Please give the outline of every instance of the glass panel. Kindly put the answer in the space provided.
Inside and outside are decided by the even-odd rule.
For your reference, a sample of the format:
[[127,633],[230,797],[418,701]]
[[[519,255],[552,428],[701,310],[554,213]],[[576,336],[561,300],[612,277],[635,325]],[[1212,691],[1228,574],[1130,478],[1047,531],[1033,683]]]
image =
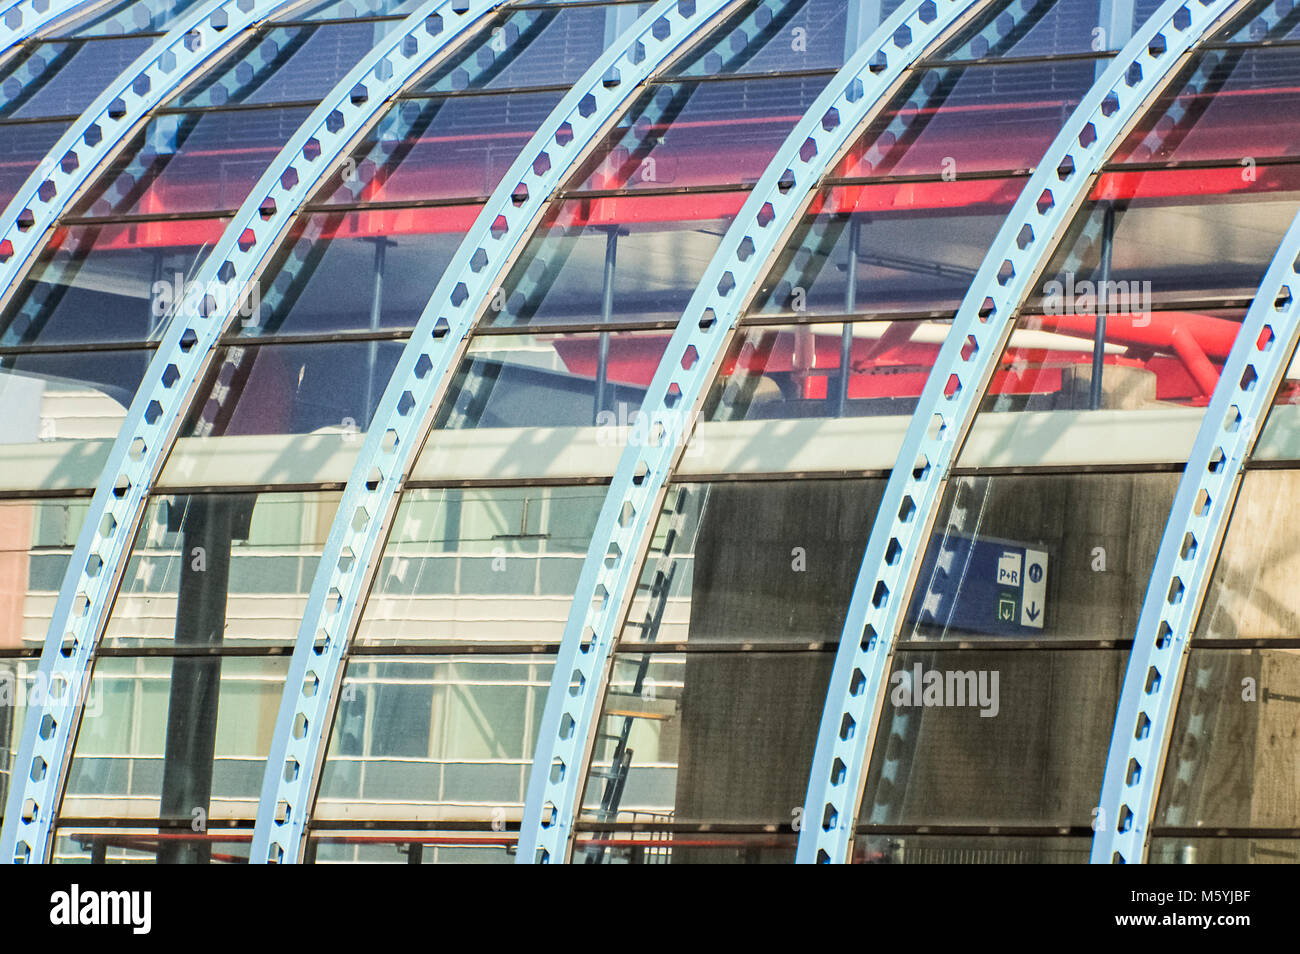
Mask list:
[[149,215],[236,210],[271,161],[310,113],[306,108],[169,113],[154,117],[94,180],[94,185],[76,201],[70,213],[75,216]]
[[93,828],[77,826],[61,826],[56,829],[52,863],[97,864],[145,863],[150,864],[182,861],[186,863],[247,864],[252,834],[242,832],[194,833],[188,827],[179,829]]
[[646,90],[571,179],[570,191],[681,188],[756,182],[788,133],[825,85],[823,77],[797,77],[713,83],[656,84]]
[[153,352],[144,350],[21,354],[0,356],[0,414],[5,422],[5,435],[0,444],[34,444],[45,441],[110,440],[116,437]]
[[[767,315],[921,312],[955,312],[1025,181],[1021,177],[834,187],[820,192],[758,290],[750,311]],[[852,259],[857,264],[850,275],[847,265]]]
[[[1063,123],[1095,80],[1096,63],[1090,60],[925,69],[914,71],[877,121],[870,126],[835,169],[834,176],[932,176],[953,183],[973,173],[1034,168]],[[866,148],[882,142],[893,142],[887,148]]]
[[[710,32],[708,36],[666,72],[668,76],[710,76],[839,68],[844,62],[848,5],[840,0],[787,0],[767,5],[776,12],[761,8],[756,12],[750,3]],[[877,24],[873,22],[863,25],[867,32]]]
[[309,215],[301,216],[274,254],[256,286],[257,301],[250,296],[241,305],[239,319],[230,331],[247,337],[411,328],[416,324],[445,268],[480,210],[477,204],[434,208]]
[[668,333],[619,332],[546,336],[480,336],[472,340],[441,405],[435,424],[438,428],[460,429],[502,427],[617,426],[638,410],[668,342]]
[[225,56],[215,70],[167,104],[172,107],[196,107],[285,102],[318,102],[385,35],[399,24],[396,20],[272,28],[249,39],[233,53]]
[[488,42],[469,46],[475,61],[459,57],[441,66],[411,87],[414,92],[452,93],[469,90],[526,88],[540,86],[571,86],[605,49],[610,35],[608,24],[620,17],[616,22],[624,28],[631,25],[640,7],[578,6],[562,9],[558,5],[555,9],[524,9],[503,14],[491,23]]
[[[0,658],[0,699],[4,700],[0,707],[0,800],[0,821],[2,821],[13,775],[13,769],[25,724],[27,701],[30,691],[36,684],[38,661],[34,658],[26,659]],[[7,515],[0,514],[0,520]],[[43,682],[39,688],[44,689]]]
[[152,497],[139,531],[103,641],[109,647],[175,646],[198,647],[208,651],[227,645],[290,646],[294,643],[321,551],[338,503],[338,493],[267,493]]
[[[848,324],[812,324],[744,327],[733,339],[701,411],[705,420],[719,421],[910,415],[952,323],[942,322],[873,321]],[[849,367],[847,381],[841,369]]]
[[717,822],[789,825],[801,814],[822,707],[833,662],[833,653],[702,653],[617,653],[599,722],[583,802],[584,828],[599,830],[600,823]]
[[[1100,177],[1089,199],[1078,212],[1044,272],[1041,285],[1044,312],[1067,297],[1070,290],[1086,301],[1087,282],[1128,282],[1129,291],[1164,302],[1170,298],[1251,298],[1300,204],[1300,170],[1291,166],[1263,166],[1253,178],[1238,164],[1220,168],[1108,173]],[[1149,311],[1129,306],[1122,311]]]
[[519,152],[564,94],[548,92],[401,100],[358,145],[336,173],[328,177],[314,201],[319,204],[371,205],[376,203],[486,197],[490,195]]
[[1300,791],[1296,784],[1296,767],[1300,753],[1295,726],[1295,701],[1300,695],[1300,650],[1214,650],[1193,648],[1188,656],[1153,825],[1183,828],[1292,828],[1300,826]]
[[309,835],[308,864],[514,864],[517,835],[512,833],[472,832],[435,832],[423,831],[401,832],[332,832]]
[[541,488],[414,489],[404,492],[356,637],[361,644],[386,645],[410,643],[437,645],[486,643],[559,643],[592,531],[606,492],[603,486]]
[[1223,29],[1214,35],[1214,40],[1222,42],[1257,43],[1262,40],[1291,40],[1300,37],[1300,11],[1291,0],[1256,0],[1241,14],[1236,17]]
[[494,822],[501,827],[519,820],[541,712],[549,684],[552,661],[549,657],[445,657],[427,659],[354,657],[349,662],[322,775],[314,819]]
[[198,0],[121,0],[121,2],[72,21],[55,31],[52,35],[63,37],[89,37],[151,32],[164,33],[187,12],[197,4]]
[[1244,474],[1219,557],[1212,573],[1194,635],[1196,639],[1255,638],[1300,638],[1300,592],[1296,585],[1299,575],[1292,513],[1300,502],[1300,470],[1249,470]]
[[575,859],[586,859],[588,863],[618,864],[794,864],[798,836],[794,833],[753,835],[706,832],[685,833],[647,828],[643,830],[595,833],[577,832],[574,839]]
[[183,295],[186,281],[193,275],[207,249],[218,240],[226,223],[218,218],[186,221],[64,227],[56,229],[6,309],[0,315],[0,346],[96,344],[114,342],[145,342],[160,335],[162,320]]
[[[930,58],[934,60],[955,60],[1062,55],[1118,49],[1129,37],[1128,31],[1100,29],[1102,5],[1099,0],[1002,0],[982,14]],[[993,30],[982,36],[991,25]]]
[[904,629],[905,640],[965,640],[973,637],[1106,640],[1132,638],[1180,475],[1174,473],[1081,474],[957,477],[950,481],[915,584]]
[[[289,658],[182,657],[104,658],[97,661],[77,739],[60,816],[64,818],[219,819],[254,818]],[[205,845],[183,842],[160,849],[159,861],[185,862],[204,861]]]
[[[88,499],[43,499],[0,501],[0,650],[26,649],[38,653],[45,639],[49,620],[88,507]],[[0,720],[6,706],[0,704]],[[0,695],[6,690],[0,681]],[[0,731],[0,741],[6,734]]]
[[[47,42],[23,48],[0,69],[0,118],[34,119],[57,116],[63,117],[78,116],[128,67],[151,45],[152,40],[142,37],[123,37],[106,40],[73,42]],[[7,138],[15,131],[6,129],[3,136]]]
[[1147,863],[1158,864],[1300,864],[1300,840],[1292,839],[1246,838],[1207,837],[1171,838],[1152,837]]
[[1206,50],[1197,55],[1149,111],[1115,154],[1115,162],[1216,161],[1237,165],[1239,175],[1255,175],[1254,161],[1274,157],[1290,157],[1300,153],[1300,133],[1292,124],[1276,122],[1277,115],[1290,114],[1300,105],[1300,63],[1294,49],[1276,50]]
[[853,864],[1089,864],[1092,839],[1085,837],[1017,837],[974,835],[883,835],[859,834],[855,844]]
[[382,16],[408,16],[418,5],[418,0],[320,0],[320,2],[291,9],[275,18],[282,21],[349,19],[361,16],[367,17]]
[[265,434],[350,433],[366,429],[403,348],[402,341],[346,341],[326,344],[230,347],[221,349],[180,436],[189,437],[212,437]]
[[645,196],[562,201],[551,206],[482,319],[487,326],[510,326],[656,320],[676,321],[685,308],[731,220],[747,196],[739,192],[697,195]]
[[892,825],[937,824],[1090,826],[1100,790],[1117,700],[1128,657],[1128,651],[965,651],[897,654],[888,684],[859,823]]
[[645,642],[735,645],[792,644],[839,640],[851,591],[884,487],[884,480],[673,484],[662,508],[622,635],[622,645]]
[[58,121],[46,123],[18,124],[0,124],[0,206],[6,206],[45,157],[68,126],[66,122]]

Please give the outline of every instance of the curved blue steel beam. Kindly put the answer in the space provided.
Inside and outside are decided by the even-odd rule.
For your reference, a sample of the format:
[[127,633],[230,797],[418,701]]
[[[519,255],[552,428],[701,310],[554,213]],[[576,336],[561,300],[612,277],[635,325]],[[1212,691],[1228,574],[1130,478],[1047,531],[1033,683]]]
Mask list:
[[116,0],[15,0],[0,7],[0,65],[13,48],[72,16],[80,15],[109,4]]
[[1297,215],[1280,245],[1249,308],[1226,360],[1178,488],[1153,569],[1121,693],[1101,791],[1100,808],[1092,850],[1092,863],[1133,863],[1146,861],[1150,830],[1186,665],[1190,641],[1237,497],[1244,465],[1260,434],[1272,402],[1300,340],[1300,219]]
[[296,644],[273,739],[250,856],[254,862],[297,862],[302,855],[305,823],[320,772],[326,734],[340,684],[344,658],[405,481],[463,355],[471,333],[533,233],[553,195],[623,113],[643,86],[684,54],[703,27],[744,4],[738,0],[658,0],[599,58],[549,115],[500,182],[435,289],[379,403],[326,544]]
[[39,168],[29,177],[0,216],[0,310],[6,306],[14,294],[22,277],[47,239],[56,222],[98,170],[124,148],[131,134],[171,95],[198,80],[231,44],[243,38],[244,32],[283,7],[298,5],[306,0],[208,0],[177,21],[177,25],[132,63],[81,115],[51,149]]
[[849,857],[896,634],[952,463],[966,435],[1013,325],[1018,309],[1083,201],[1103,162],[1171,78],[1206,31],[1243,0],[1166,0],[1120,51],[1063,126],[1008,215],[962,303],[922,393],[888,483],[853,592],[830,683],[813,761],[796,861],[841,863]]
[[644,400],[639,420],[649,422],[647,434],[623,452],[595,529],[566,626],[546,703],[531,771],[517,858],[518,863],[567,861],[572,849],[571,834],[593,741],[592,728],[608,676],[612,652],[670,475],[736,322],[812,199],[821,176],[850,148],[861,129],[880,113],[910,67],[941,35],[972,16],[972,0],[914,0],[903,5],[877,28],[830,82],[784,142],[722,240],[669,343]]
[[214,356],[217,341],[304,202],[350,145],[366,132],[387,102],[413,77],[433,67],[463,41],[470,29],[503,3],[498,0],[429,0],[365,56],[303,123],[258,182],[199,271],[192,288],[178,308],[143,379],[110,454],[64,580],[41,659],[39,677],[47,690],[44,705],[29,708],[0,836],[0,859],[22,861],[46,857],[51,823],[67,771],[71,740],[88,687],[87,675],[150,490]]

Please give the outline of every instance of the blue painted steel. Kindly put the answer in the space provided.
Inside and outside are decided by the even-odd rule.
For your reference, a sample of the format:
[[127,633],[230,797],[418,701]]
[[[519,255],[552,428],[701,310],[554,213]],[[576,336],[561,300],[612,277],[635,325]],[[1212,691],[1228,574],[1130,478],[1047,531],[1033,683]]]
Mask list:
[[737,320],[812,199],[816,184],[853,143],[858,131],[880,112],[911,66],[940,36],[971,13],[972,3],[921,0],[904,4],[879,27],[831,81],[781,147],[723,239],[670,341],[643,403],[640,417],[650,423],[644,440],[624,451],[595,529],[566,626],[545,709],[530,778],[517,859],[521,863],[567,861],[572,849],[572,829],[594,740],[593,726],[608,677],[613,649],[668,480]]
[[[435,65],[464,39],[466,32],[502,3],[485,0],[430,0],[365,56],[305,121],[257,183],[196,276],[192,288],[178,308],[145,375],[109,457],[64,581],[39,666],[44,684],[68,687],[65,691],[47,693],[46,705],[30,707],[15,771],[0,838],[0,858],[24,861],[46,857],[51,823],[68,765],[70,744],[88,685],[87,674],[150,490],[212,360],[216,342],[308,196],[407,81]],[[206,15],[188,19],[159,44],[180,43],[167,74],[193,72],[179,69],[187,37],[196,37],[196,51],[227,43]],[[251,20],[251,14],[226,12],[221,33]],[[263,17],[276,3],[254,9]],[[112,127],[115,135],[126,133],[121,124]],[[65,204],[72,192],[59,189]],[[203,9],[216,17],[213,4]]]
[[97,171],[127,145],[130,135],[172,94],[199,79],[207,67],[248,29],[276,11],[305,0],[209,0],[181,18],[177,25],[125,70],[74,122],[0,215],[0,309],[13,297],[20,279],[48,237],[57,220]]
[[251,852],[254,862],[296,862],[302,857],[305,824],[324,754],[324,740],[339,688],[345,654],[405,480],[466,347],[468,337],[533,232],[554,193],[622,113],[646,82],[681,56],[702,27],[742,5],[734,0],[660,0],[602,55],[551,113],[508,171],[453,258],[425,308],[376,411],[329,536],[298,637],[268,761]]
[[38,0],[15,0],[0,7],[0,64],[12,48],[55,26],[68,17],[84,13],[107,4],[113,0]]
[[1248,311],[1227,358],[1180,483],[1154,565],[1118,705],[1116,721],[1103,781],[1092,849],[1093,863],[1145,862],[1151,824],[1187,659],[1189,643],[1238,493],[1244,462],[1249,457],[1300,339],[1300,215],[1282,241]]
[[930,534],[949,469],[965,437],[1015,321],[1016,312],[1082,202],[1103,161],[1171,79],[1197,41],[1222,16],[1237,5],[1231,0],[1167,0],[1126,44],[1065,123],[1008,216],[965,297],[919,401],[887,487],[852,596],[818,736],[797,853],[797,862],[844,862],[849,856],[896,632],[919,566],[920,550]]

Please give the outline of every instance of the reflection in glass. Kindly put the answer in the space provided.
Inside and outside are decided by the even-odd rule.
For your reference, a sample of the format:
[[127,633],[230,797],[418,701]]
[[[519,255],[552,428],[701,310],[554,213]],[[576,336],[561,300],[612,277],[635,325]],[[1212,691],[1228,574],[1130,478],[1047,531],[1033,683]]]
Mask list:
[[336,493],[281,493],[154,496],[140,528],[104,638],[105,645],[116,647],[174,646],[212,650],[229,644],[291,646],[295,640],[320,553],[339,499]]
[[483,323],[490,327],[625,321],[675,321],[682,314],[732,218],[743,204],[745,193],[729,192],[697,195],[639,196],[562,201],[551,206],[483,316]]
[[1100,789],[1118,696],[1127,660],[1127,650],[1077,651],[966,651],[897,653],[888,684],[859,820],[863,824],[916,825],[942,824],[1091,826]]
[[102,216],[134,214],[160,215],[187,212],[219,212],[236,210],[283,145],[309,115],[307,107],[243,111],[170,112],[155,116],[111,161],[70,209],[73,216]]
[[549,657],[444,656],[429,658],[354,657],[348,664],[322,774],[314,819],[445,821],[517,822],[521,814],[527,775],[553,663]]
[[973,173],[1020,170],[1035,166],[1070,113],[1095,81],[1097,63],[1087,60],[939,67],[914,71],[877,120],[870,125],[835,168],[835,177],[894,176],[930,176],[955,184]]
[[883,490],[884,480],[829,480],[699,484],[675,484],[667,491],[620,640],[625,649],[630,643],[752,644],[833,642],[839,638],[850,593]]
[[[46,117],[76,117],[152,44],[148,38],[128,36],[94,41],[67,42],[51,41],[20,47],[0,67],[0,119],[36,119]],[[17,127],[4,128],[1,138],[6,139],[21,133]]]
[[366,429],[401,353],[402,341],[346,341],[333,343],[302,345],[260,345],[221,348],[181,436],[189,437],[318,433],[353,434]]
[[903,637],[918,640],[989,638],[1125,640],[1133,634],[1180,475],[1172,473],[963,476],[950,479],[914,586]]
[[226,222],[216,219],[67,227],[55,229],[18,290],[0,316],[0,347],[59,344],[68,345],[116,342],[143,342],[159,337],[166,320],[211,245],[218,240]]
[[875,321],[850,324],[811,324],[747,327],[734,337],[703,407],[704,420],[720,421],[911,415],[951,324],[947,322]]
[[[808,701],[824,699],[833,660],[831,652],[743,653],[618,653],[605,697],[583,801],[582,827],[603,833],[602,824],[631,822],[651,829],[666,822],[719,822],[788,825],[803,804],[821,709]],[[594,846],[595,860],[600,860],[603,846]]]
[[357,633],[358,642],[367,644],[559,643],[590,537],[606,493],[603,486],[568,487],[410,489],[403,494]]
[[1194,634],[1194,639],[1273,638],[1300,638],[1300,593],[1296,588],[1300,552],[1294,532],[1293,512],[1300,501],[1300,471],[1289,469],[1252,469],[1245,472],[1222,546],[1209,583]]
[[[136,658],[110,657],[97,661],[75,745],[61,818],[123,818],[192,820],[197,817],[250,819],[254,816],[288,662],[286,657],[177,656]],[[208,844],[166,844],[159,849],[159,861],[182,862],[206,861]]]
[[618,332],[543,336],[482,335],[473,340],[455,375],[438,414],[435,427],[451,429],[513,427],[598,426],[615,433],[636,415],[669,339],[665,332]]
[[957,309],[1025,180],[1017,177],[831,187],[820,191],[760,286],[750,309],[754,314],[780,315],[911,312],[952,313]]
[[1214,650],[1193,648],[1188,655],[1153,825],[1183,828],[1300,828],[1300,788],[1297,784],[1300,737],[1296,728],[1294,700],[1300,696],[1300,650]]
[[33,444],[47,441],[110,440],[116,437],[153,352],[144,350],[85,352],[58,352],[0,355],[0,412],[6,421],[0,444]]

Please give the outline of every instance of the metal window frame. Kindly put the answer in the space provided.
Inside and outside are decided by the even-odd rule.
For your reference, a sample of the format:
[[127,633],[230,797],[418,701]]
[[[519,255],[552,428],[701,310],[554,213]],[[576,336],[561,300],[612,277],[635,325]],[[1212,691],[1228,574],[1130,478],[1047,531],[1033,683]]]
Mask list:
[[660,0],[619,37],[561,100],[510,167],[440,279],[380,400],[329,535],[300,629],[272,742],[251,852],[253,862],[299,862],[305,849],[305,826],[324,761],[326,734],[336,705],[345,658],[404,485],[476,326],[564,181],[613,125],[646,84],[688,51],[691,43],[720,18],[744,7],[742,0]]
[[[344,152],[366,129],[406,79],[433,66],[465,37],[466,30],[503,5],[502,0],[429,0],[404,21],[405,27],[385,37],[341,80],[287,143],[250,193],[197,274],[194,289],[180,304],[146,372],[112,448],[63,583],[42,654],[39,675],[45,685],[61,684],[66,690],[46,694],[46,705],[30,707],[17,760],[24,783],[11,787],[0,837],[0,860],[44,860],[49,850],[51,828],[70,762],[72,740],[89,684],[90,663],[107,620],[148,496],[214,356],[217,340],[304,202]],[[255,7],[252,0],[227,0],[208,4],[161,40],[150,64],[170,52],[176,78],[196,79],[199,73],[178,69],[188,36],[212,32],[207,13],[227,7],[252,6],[252,13],[225,14],[228,25],[252,22],[285,5],[279,0]],[[106,109],[109,92],[88,113],[95,122]],[[72,192],[63,189],[62,204],[69,202]],[[205,40],[199,50],[205,53],[212,45]]]
[[1260,435],[1273,400],[1285,376],[1300,338],[1300,217],[1296,216],[1276,251],[1228,355],[1176,494],[1150,579],[1120,696],[1102,786],[1092,850],[1092,863],[1140,863],[1147,859],[1153,819],[1187,664],[1190,643],[1226,533],[1248,459]]
[[516,863],[568,862],[572,851],[574,822],[593,745],[593,731],[613,657],[613,651],[667,486],[713,377],[741,315],[815,195],[820,179],[853,144],[860,131],[881,112],[919,58],[952,29],[968,21],[983,5],[966,0],[914,0],[901,6],[875,30],[838,71],[783,143],[722,240],[669,343],[641,407],[640,420],[650,422],[639,444],[625,448],[596,526],[575,593],[548,695],[530,777]]
[[852,596],[817,738],[796,860],[801,863],[841,863],[849,860],[896,635],[952,465],[972,423],[1015,322],[1018,309],[1083,201],[1103,164],[1213,25],[1246,0],[1166,0],[1109,64],[1058,133],[1003,224],[962,303],[918,402],[884,495]]

